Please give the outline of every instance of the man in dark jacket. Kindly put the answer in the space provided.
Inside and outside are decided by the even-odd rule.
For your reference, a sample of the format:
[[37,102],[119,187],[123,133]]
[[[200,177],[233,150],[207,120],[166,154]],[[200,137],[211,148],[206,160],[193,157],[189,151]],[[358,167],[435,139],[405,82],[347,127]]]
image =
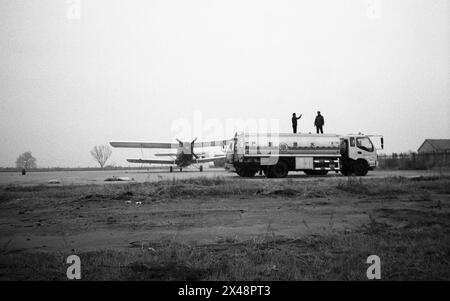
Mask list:
[[297,134],[297,120],[301,118],[302,116],[302,115],[301,113],[299,117],[296,117],[296,113],[293,113],[292,116],[292,126],[294,135],[296,132]]
[[319,130],[322,135],[323,133],[323,131],[324,119],[320,112],[321,111],[316,112],[318,113],[315,119],[314,126],[315,124],[317,134],[319,134]]

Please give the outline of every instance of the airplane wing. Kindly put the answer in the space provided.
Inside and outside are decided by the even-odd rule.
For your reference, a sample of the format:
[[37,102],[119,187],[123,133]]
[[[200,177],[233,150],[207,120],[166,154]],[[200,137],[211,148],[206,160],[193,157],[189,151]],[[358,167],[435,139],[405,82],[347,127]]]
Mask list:
[[218,160],[222,160],[226,158],[226,156],[218,156],[216,157],[205,158],[197,159],[195,161],[196,163],[200,163],[213,162]]
[[194,147],[206,147],[223,146],[227,145],[233,140],[218,140],[214,141],[210,141],[200,142],[196,142],[194,143]]
[[171,143],[151,142],[130,142],[112,141],[114,142],[110,142],[111,147],[124,148],[154,148],[165,149],[169,149],[173,148],[174,149],[178,148],[179,144],[177,143]]
[[137,163],[158,164],[175,164],[175,160],[167,160],[149,159],[127,159],[128,162],[133,163]]
[[154,156],[177,156],[177,154],[175,153],[158,153],[154,154]]

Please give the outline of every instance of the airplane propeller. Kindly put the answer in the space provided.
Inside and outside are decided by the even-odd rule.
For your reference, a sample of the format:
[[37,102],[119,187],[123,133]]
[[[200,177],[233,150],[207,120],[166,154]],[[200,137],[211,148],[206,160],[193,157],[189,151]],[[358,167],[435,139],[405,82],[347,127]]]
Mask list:
[[197,156],[194,152],[194,144],[198,137],[196,137],[191,143],[191,152],[193,156],[197,159],[199,158],[198,155]]
[[[199,138],[197,136],[191,143],[191,153],[197,160],[199,157],[198,155],[194,153],[194,145],[195,141]],[[180,147],[184,147],[184,143],[180,140],[178,138],[174,138],[178,141]]]

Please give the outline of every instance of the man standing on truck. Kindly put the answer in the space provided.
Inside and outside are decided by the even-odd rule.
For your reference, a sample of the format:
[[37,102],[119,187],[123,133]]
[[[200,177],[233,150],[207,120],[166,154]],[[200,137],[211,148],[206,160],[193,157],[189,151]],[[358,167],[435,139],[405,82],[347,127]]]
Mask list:
[[300,114],[300,115],[297,119],[296,114],[297,113],[293,113],[292,116],[292,126],[294,135],[296,132],[297,134],[297,120],[301,118],[302,116],[302,114]]
[[319,134],[319,130],[322,135],[323,133],[323,131],[324,119],[319,110],[315,119],[314,126],[315,124],[317,134]]

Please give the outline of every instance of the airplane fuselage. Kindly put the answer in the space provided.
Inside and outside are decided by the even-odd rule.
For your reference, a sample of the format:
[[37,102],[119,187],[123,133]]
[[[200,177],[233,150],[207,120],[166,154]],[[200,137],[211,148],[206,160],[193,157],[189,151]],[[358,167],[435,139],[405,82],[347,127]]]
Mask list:
[[179,152],[181,153],[178,153],[176,158],[175,160],[175,164],[180,167],[184,167],[188,166],[192,164],[194,160],[194,158],[192,154],[186,154],[183,152]]

